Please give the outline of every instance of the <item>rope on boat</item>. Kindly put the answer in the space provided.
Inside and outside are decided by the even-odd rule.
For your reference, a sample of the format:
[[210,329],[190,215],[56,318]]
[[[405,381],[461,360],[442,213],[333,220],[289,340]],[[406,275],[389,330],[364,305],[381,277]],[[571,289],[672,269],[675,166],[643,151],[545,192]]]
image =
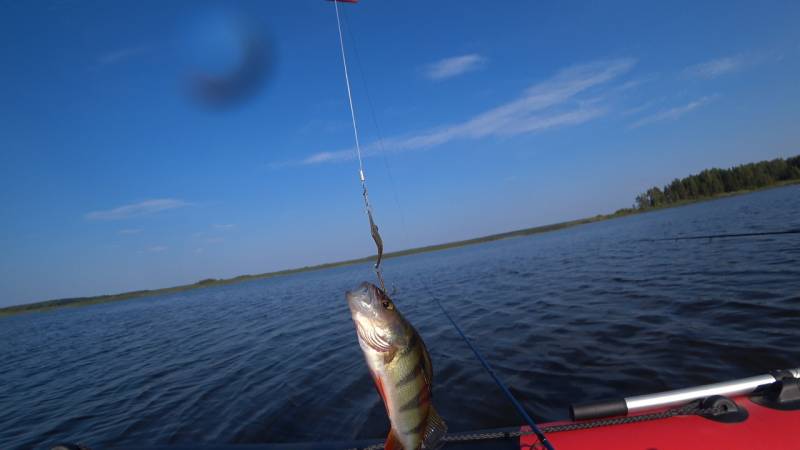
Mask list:
[[[546,433],[554,433],[588,429],[665,419],[678,416],[699,415],[713,415],[724,412],[725,408],[721,406],[706,408],[701,408],[694,403],[689,405],[660,412],[631,416],[601,419],[541,427],[540,431]],[[499,431],[476,433],[467,433],[449,434],[441,439],[445,442],[465,442],[519,438],[523,436],[538,434],[534,431],[520,430],[516,431]],[[359,449],[355,448],[348,450],[380,450],[384,448],[384,442]],[[549,447],[541,447],[545,444],[541,441],[527,447],[531,450],[536,450]]]
[[665,411],[639,415],[600,419],[567,424],[544,427],[544,431],[550,433],[570,431],[633,423],[664,419],[678,416],[697,415],[714,415],[725,411],[724,406],[720,406],[705,408],[698,407],[696,403],[690,405]]
[[354,134],[357,158],[359,165],[359,177],[362,189],[362,194],[369,223],[371,235],[376,245],[377,251],[377,257],[374,268],[382,290],[386,291],[380,266],[383,252],[383,243],[377,226],[373,218],[371,205],[369,200],[361,151],[360,146],[359,136],[352,98],[351,86],[343,40],[343,36],[339,11],[339,0],[333,1],[335,7],[340,46],[345,77],[348,98]]

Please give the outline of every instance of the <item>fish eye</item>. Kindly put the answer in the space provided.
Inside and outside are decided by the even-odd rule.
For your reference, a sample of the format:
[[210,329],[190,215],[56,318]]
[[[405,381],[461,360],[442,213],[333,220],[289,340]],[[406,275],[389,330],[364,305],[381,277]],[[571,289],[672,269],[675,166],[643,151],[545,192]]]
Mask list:
[[382,303],[383,307],[390,310],[393,309],[393,306],[390,301],[386,300],[385,299]]

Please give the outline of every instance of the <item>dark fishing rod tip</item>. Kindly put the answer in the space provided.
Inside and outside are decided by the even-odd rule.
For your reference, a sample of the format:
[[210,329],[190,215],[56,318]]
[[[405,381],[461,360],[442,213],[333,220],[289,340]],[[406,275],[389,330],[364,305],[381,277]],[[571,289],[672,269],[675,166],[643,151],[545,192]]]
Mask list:
[[800,234],[800,228],[793,229],[774,231],[740,233],[731,233],[690,236],[676,236],[664,238],[651,238],[643,239],[640,241],[649,242],[671,241],[690,240],[713,239],[732,238],[753,237],[770,236],[796,234]]

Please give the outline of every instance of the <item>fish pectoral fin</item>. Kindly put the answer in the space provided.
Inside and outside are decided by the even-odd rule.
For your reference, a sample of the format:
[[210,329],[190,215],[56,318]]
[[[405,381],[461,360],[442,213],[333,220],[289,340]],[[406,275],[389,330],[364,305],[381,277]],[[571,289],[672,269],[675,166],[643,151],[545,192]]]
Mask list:
[[391,347],[386,351],[382,354],[383,358],[384,364],[390,364],[394,359],[397,354],[398,351],[396,347]]
[[397,437],[397,433],[393,427],[389,433],[384,445],[384,450],[404,450],[404,446]]
[[444,443],[443,437],[446,435],[447,429],[447,425],[439,415],[431,404],[426,427],[422,437],[422,449],[433,450],[440,448]]

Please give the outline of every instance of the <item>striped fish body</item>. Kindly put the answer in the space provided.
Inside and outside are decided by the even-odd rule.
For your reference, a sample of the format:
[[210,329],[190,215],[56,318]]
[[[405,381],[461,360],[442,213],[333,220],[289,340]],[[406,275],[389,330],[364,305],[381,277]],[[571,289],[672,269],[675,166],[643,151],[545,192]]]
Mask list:
[[391,425],[391,429],[385,445],[386,449],[400,449],[409,450],[438,448],[446,431],[446,425],[432,405],[432,365],[426,346],[417,332],[396,309],[384,292],[373,285],[363,284],[359,290],[347,293],[360,344],[377,389],[384,403]]

